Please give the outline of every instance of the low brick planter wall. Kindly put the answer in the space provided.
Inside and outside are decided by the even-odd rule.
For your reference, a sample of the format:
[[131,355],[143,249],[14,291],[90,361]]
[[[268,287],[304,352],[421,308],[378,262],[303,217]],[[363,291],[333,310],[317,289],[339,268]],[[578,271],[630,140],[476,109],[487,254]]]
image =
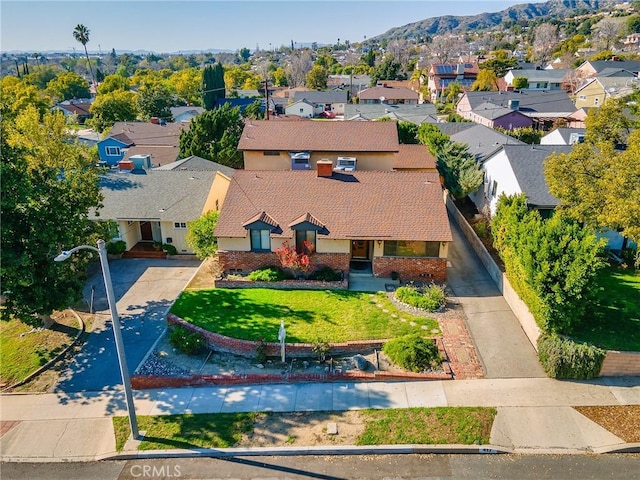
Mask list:
[[640,376],[640,352],[631,352],[607,351],[599,376]]
[[402,282],[431,282],[442,283],[446,281],[446,272],[447,260],[443,258],[426,258],[404,257],[374,257],[373,262],[373,272],[376,277],[388,278],[392,276],[392,272],[396,272]]
[[258,288],[281,289],[319,290],[348,290],[348,280],[332,282],[309,280],[286,280],[278,282],[253,281],[249,280],[241,280],[221,279],[219,280],[214,280],[214,284],[215,288]]
[[[252,359],[255,355],[258,342],[231,338],[204,329],[188,322],[170,313],[166,316],[168,324],[180,325],[189,330],[201,334],[206,340],[209,348],[221,352],[230,353]],[[330,351],[326,354],[331,356],[355,354],[365,352],[370,352],[381,349],[386,340],[373,340],[371,341],[358,341],[330,344]],[[315,357],[312,344],[298,343],[286,344],[286,355],[290,358],[298,358]],[[266,342],[266,356],[280,357],[280,344],[276,342]]]

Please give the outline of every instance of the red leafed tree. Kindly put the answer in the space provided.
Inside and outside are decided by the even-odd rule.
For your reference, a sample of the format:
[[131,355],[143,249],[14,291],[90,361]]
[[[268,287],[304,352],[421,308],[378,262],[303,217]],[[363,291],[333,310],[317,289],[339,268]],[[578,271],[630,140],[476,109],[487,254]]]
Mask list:
[[294,274],[295,278],[299,278],[301,274],[311,272],[314,268],[311,259],[314,249],[312,243],[307,241],[303,242],[303,247],[302,251],[298,251],[296,248],[289,245],[288,241],[284,241],[281,247],[276,249],[275,253],[284,269],[289,269]]

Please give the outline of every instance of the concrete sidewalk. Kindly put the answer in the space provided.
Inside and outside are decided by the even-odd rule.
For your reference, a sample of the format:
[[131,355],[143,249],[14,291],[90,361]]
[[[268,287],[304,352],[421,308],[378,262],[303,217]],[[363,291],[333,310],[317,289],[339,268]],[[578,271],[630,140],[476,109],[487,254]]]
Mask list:
[[[509,451],[535,453],[578,453],[606,451],[629,447],[622,440],[589,420],[570,407],[581,405],[640,405],[640,378],[600,379],[589,382],[562,382],[546,378],[416,382],[324,383],[187,388],[134,392],[137,415],[262,411],[281,412],[308,411],[339,411],[372,408],[397,408],[451,406],[493,406],[499,408],[490,439],[491,445]],[[91,460],[115,454],[115,440],[110,417],[126,415],[123,392],[117,390],[74,394],[6,395],[0,396],[0,404],[3,422],[14,422],[0,440],[0,454],[5,461]],[[466,452],[470,446],[459,447]]]

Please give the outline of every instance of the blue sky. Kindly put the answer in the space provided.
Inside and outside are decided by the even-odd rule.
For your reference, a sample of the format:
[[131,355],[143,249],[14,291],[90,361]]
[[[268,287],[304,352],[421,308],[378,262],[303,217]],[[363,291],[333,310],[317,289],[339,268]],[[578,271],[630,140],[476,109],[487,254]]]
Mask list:
[[440,15],[467,15],[485,12],[494,12],[525,1],[493,0],[429,0],[415,1],[393,0],[348,0],[342,1],[294,0],[284,1],[262,0],[246,1],[242,0],[228,1],[209,0],[191,1],[149,0],[126,1],[118,0],[104,1],[90,0],[74,1],[44,0],[36,1],[26,0],[14,1],[0,0],[1,33],[0,50],[4,52],[16,50],[37,51],[83,49],[72,37],[72,31],[77,24],[84,24],[90,31],[89,51],[148,50],[158,52],[173,52],[189,50],[226,49],[234,51],[244,47],[253,50],[258,46],[262,49],[274,48],[296,42],[334,43],[338,40],[355,42],[381,34],[391,28]]

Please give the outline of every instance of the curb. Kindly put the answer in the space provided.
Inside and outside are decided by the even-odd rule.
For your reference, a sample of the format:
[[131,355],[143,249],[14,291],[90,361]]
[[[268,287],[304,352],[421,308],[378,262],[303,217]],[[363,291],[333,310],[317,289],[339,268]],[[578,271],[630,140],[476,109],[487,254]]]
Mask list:
[[85,325],[82,319],[72,308],[67,309],[76,317],[80,327],[79,331],[74,340],[57,355],[52,359],[20,381],[4,388],[0,390],[0,394],[1,394],[25,384],[42,373],[47,370],[60,359],[67,354],[68,351],[77,344],[82,334],[85,333]]

